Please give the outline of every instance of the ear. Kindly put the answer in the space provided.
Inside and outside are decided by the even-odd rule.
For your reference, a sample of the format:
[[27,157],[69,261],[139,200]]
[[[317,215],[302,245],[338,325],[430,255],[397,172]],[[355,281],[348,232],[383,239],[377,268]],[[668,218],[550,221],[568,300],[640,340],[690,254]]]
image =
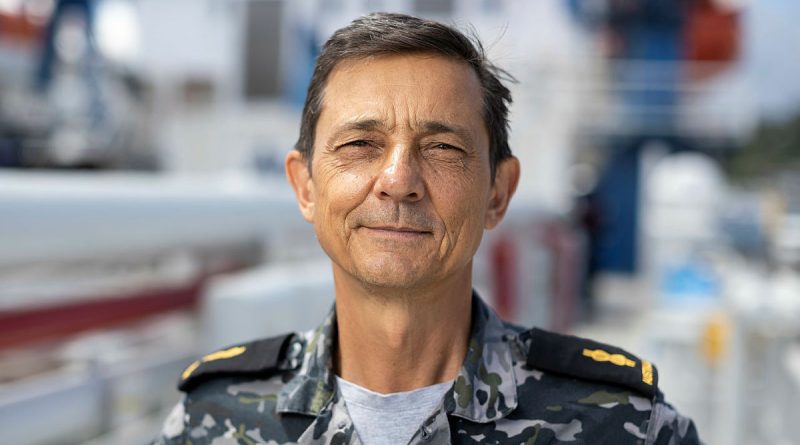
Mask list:
[[314,186],[309,169],[308,162],[300,152],[296,150],[291,150],[288,154],[285,161],[285,170],[288,181],[295,193],[301,213],[306,221],[313,222],[314,212],[315,193]]
[[485,217],[485,229],[491,229],[498,225],[502,220],[507,210],[510,201],[517,187],[520,175],[520,167],[518,159],[512,156],[511,157],[501,160],[496,167],[495,177],[490,196]]

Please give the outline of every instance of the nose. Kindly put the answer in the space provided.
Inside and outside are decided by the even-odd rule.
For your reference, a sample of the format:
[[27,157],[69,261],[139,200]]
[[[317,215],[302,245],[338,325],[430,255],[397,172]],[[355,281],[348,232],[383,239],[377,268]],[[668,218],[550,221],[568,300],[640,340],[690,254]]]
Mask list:
[[379,199],[389,199],[399,202],[414,202],[422,199],[425,192],[424,182],[421,176],[420,165],[415,153],[411,146],[397,145],[389,152],[376,181],[374,190]]

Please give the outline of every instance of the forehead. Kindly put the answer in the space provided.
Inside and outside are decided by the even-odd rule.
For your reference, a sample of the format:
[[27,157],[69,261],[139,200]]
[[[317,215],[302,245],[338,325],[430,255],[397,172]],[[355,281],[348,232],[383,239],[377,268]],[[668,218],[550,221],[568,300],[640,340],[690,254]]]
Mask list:
[[423,53],[373,56],[368,58],[348,59],[338,63],[329,76],[325,87],[320,121],[334,121],[368,117],[383,119],[404,120],[408,122],[393,122],[393,124],[413,123],[415,119],[421,120],[430,118],[456,120],[485,129],[483,125],[483,102],[481,85],[476,74],[470,65],[465,62],[438,55]]

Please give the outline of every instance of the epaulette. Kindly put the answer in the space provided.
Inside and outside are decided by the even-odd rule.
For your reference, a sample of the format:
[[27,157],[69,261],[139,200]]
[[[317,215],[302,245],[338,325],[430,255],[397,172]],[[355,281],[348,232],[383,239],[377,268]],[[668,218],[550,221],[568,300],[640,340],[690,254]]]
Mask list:
[[525,334],[531,341],[526,362],[528,366],[547,372],[588,380],[617,385],[635,390],[652,398],[659,394],[657,369],[648,361],[642,360],[622,349],[579,337],[548,332],[534,327]]
[[178,389],[184,392],[188,392],[201,383],[216,377],[241,374],[271,374],[279,370],[279,366],[286,353],[294,333],[270,338],[261,339],[222,349],[204,356],[187,367],[183,372],[178,383]]

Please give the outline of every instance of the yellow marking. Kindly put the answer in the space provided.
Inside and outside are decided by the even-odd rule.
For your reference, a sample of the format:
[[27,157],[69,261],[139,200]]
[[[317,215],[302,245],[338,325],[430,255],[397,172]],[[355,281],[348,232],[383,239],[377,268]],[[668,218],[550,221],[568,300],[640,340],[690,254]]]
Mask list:
[[205,356],[200,360],[193,363],[187,367],[182,374],[182,379],[185,380],[203,363],[224,359],[232,358],[243,354],[246,350],[246,346],[238,346],[227,349],[214,352]]
[[652,364],[648,361],[642,359],[642,378],[643,382],[649,385],[653,385],[653,373]]
[[621,354],[610,354],[606,351],[599,349],[595,350],[585,349],[583,351],[583,355],[592,359],[598,362],[609,362],[615,365],[620,366],[635,367],[635,362],[632,360]]
[[202,358],[202,362],[208,362],[217,360],[222,359],[227,359],[235,357],[242,354],[246,351],[246,346],[238,346],[227,349],[218,351],[207,355]]
[[200,361],[195,361],[184,370],[182,374],[182,379],[185,380],[198,368],[201,363]]

